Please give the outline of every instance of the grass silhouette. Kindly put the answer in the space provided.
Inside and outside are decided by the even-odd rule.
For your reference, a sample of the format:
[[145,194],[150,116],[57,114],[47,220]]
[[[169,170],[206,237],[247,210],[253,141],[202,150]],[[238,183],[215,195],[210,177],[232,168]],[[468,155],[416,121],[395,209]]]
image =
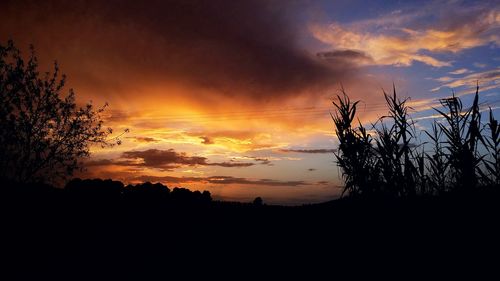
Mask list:
[[479,103],[479,87],[477,87],[472,106],[465,110],[460,98],[454,96],[440,101],[445,110],[435,109],[441,116],[444,122],[434,121],[430,131],[425,131],[433,148],[430,152],[425,152],[424,147],[427,143],[417,143],[415,124],[409,114],[410,108],[407,104],[408,99],[399,99],[394,86],[392,95],[383,92],[388,109],[388,115],[380,117],[373,126],[375,137],[371,136],[361,124],[356,127],[352,124],[356,117],[356,108],[359,101],[351,102],[344,89],[340,89],[343,96],[337,96],[337,100],[332,102],[336,110],[332,116],[335,126],[335,132],[340,143],[336,157],[345,181],[344,191],[350,196],[371,196],[378,195],[396,198],[405,198],[420,195],[441,195],[445,192],[456,190],[468,190],[480,187],[499,187],[499,166],[500,128],[490,109],[488,123],[482,124]]

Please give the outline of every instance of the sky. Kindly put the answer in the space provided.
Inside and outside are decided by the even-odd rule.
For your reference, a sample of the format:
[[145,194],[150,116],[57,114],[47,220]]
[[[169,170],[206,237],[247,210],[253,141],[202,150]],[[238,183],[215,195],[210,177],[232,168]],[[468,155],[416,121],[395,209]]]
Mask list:
[[291,205],[327,201],[338,197],[342,191],[342,181],[333,153],[337,145],[330,113],[334,110],[331,102],[342,86],[353,100],[360,100],[359,119],[367,126],[385,114],[383,90],[391,91],[393,82],[401,96],[410,98],[417,130],[425,130],[436,117],[433,107],[439,107],[439,100],[455,92],[467,105],[478,82],[480,87],[480,100],[484,109],[491,107],[497,117],[500,104],[500,1],[323,1],[319,0],[287,1],[174,0],[170,1],[4,1],[0,5],[0,45],[12,39],[26,55],[29,44],[34,44],[42,72],[51,70],[55,59],[67,77],[67,86],[74,89],[80,104],[90,100],[97,106],[110,103],[103,116],[106,126],[112,127],[117,134],[130,129],[122,138],[122,145],[111,148],[92,147],[92,157],[86,161],[86,170],[77,176],[111,178],[128,183],[151,181],[198,190],[209,190],[215,199],[249,202],[259,195],[266,203]]

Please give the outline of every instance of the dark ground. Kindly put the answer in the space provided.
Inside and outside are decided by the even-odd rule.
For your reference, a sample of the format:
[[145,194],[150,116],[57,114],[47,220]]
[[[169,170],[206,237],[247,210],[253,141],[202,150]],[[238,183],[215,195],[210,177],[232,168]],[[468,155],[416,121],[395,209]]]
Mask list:
[[152,197],[95,197],[47,188],[20,188],[4,187],[1,204],[3,267],[15,273],[19,279],[25,275],[60,275],[69,280],[83,276],[95,277],[140,276],[139,281],[148,276],[169,276],[175,272],[187,277],[201,274],[209,279],[227,277],[234,273],[266,279],[272,275],[284,277],[312,276],[324,272],[333,276],[340,273],[357,274],[394,272],[402,269],[408,274],[437,269],[443,271],[458,272],[469,269],[474,264],[482,268],[474,274],[499,269],[499,227],[500,192],[496,189],[479,189],[472,191],[452,193],[441,197],[391,200],[385,199],[343,199],[320,204],[296,207],[262,206],[224,202],[167,201]]

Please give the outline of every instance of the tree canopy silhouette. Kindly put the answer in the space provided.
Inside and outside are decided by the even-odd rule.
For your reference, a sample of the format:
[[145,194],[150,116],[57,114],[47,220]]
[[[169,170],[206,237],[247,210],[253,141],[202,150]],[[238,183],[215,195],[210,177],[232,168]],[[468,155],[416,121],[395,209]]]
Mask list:
[[20,51],[11,40],[5,45],[0,44],[0,147],[0,178],[23,182],[33,182],[37,181],[54,182],[71,175],[77,169],[81,168],[81,158],[89,156],[89,147],[96,144],[103,146],[119,144],[119,138],[107,139],[112,132],[112,128],[103,128],[103,122],[100,115],[108,104],[95,110],[91,102],[81,107],[76,104],[75,95],[71,88],[63,97],[63,90],[66,80],[66,75],[61,75],[56,61],[53,72],[40,73],[38,69],[38,62],[33,46],[30,46],[30,52],[28,58],[24,59]]

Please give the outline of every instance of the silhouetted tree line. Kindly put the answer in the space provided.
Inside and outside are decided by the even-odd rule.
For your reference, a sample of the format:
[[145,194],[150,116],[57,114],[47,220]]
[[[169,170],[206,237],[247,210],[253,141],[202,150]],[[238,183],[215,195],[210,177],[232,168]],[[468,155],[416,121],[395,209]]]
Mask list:
[[399,99],[394,86],[392,95],[383,92],[390,113],[380,118],[372,127],[372,135],[358,120],[358,125],[355,124],[356,112],[359,101],[352,102],[342,88],[342,94],[333,103],[336,110],[332,117],[340,144],[336,156],[338,165],[341,169],[345,185],[344,192],[352,196],[369,196],[412,197],[419,195],[440,195],[452,191],[467,192],[482,187],[500,187],[500,127],[490,108],[487,123],[482,123],[479,102],[479,87],[477,87],[472,106],[468,109],[464,107],[461,100],[454,95],[440,101],[445,110],[436,109],[442,120],[434,121],[430,131],[424,131],[429,138],[428,142],[420,143],[416,134],[415,123],[409,115],[408,99]]
[[76,196],[80,199],[84,198],[95,199],[104,199],[109,200],[118,199],[142,201],[153,202],[162,202],[167,201],[183,203],[187,203],[206,204],[211,202],[212,198],[209,191],[194,191],[184,188],[174,187],[172,190],[159,182],[154,184],[149,182],[125,186],[122,182],[109,179],[104,180],[100,179],[81,179],[77,178],[68,182],[65,187],[65,192],[71,196]]

